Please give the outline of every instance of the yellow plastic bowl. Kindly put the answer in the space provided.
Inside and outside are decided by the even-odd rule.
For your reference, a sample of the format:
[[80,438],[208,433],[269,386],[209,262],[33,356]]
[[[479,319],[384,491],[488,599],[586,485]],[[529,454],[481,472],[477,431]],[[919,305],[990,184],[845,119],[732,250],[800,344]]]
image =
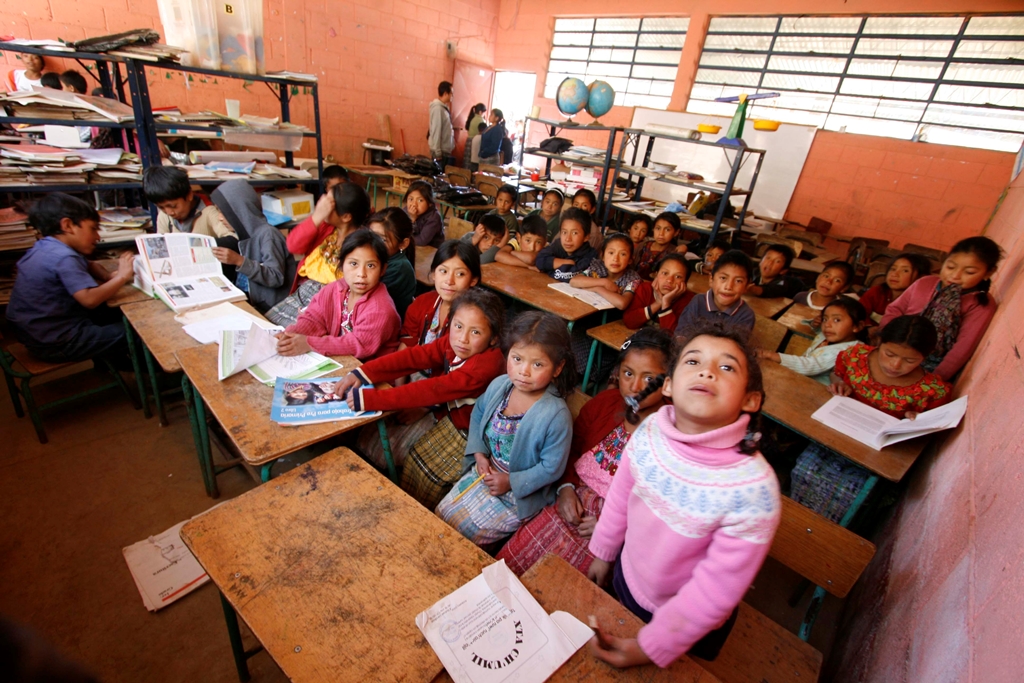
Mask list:
[[700,133],[716,134],[721,130],[721,126],[709,124],[699,123],[697,129]]
[[781,122],[773,120],[753,120],[753,126],[755,130],[776,131],[779,129]]

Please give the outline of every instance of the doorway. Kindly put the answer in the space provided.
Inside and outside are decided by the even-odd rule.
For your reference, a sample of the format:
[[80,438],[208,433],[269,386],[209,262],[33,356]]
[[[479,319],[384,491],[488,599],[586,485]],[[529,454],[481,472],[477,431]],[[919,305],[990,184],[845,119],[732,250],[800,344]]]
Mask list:
[[505,71],[496,71],[491,107],[500,109],[504,116],[507,128],[513,142],[513,163],[520,164],[522,159],[522,152],[526,117],[530,115],[536,92],[536,73]]

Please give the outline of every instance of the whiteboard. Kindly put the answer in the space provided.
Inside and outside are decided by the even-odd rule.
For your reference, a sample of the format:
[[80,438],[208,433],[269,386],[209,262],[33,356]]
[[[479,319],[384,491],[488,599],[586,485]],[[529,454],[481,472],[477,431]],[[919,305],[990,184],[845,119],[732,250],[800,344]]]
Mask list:
[[[748,209],[760,215],[778,219],[783,217],[796,186],[816,131],[816,127],[783,123],[777,132],[756,131],[748,119],[742,137],[749,147],[766,151],[764,159]],[[701,174],[706,180],[725,183],[737,152],[720,148],[663,139],[657,139],[650,160],[678,165],[676,169]],[[721,131],[715,135],[703,134],[702,140],[714,141],[724,136],[731,119],[714,116],[639,108],[634,111],[632,127],[642,129],[651,123],[696,130],[698,123],[721,125]],[[643,193],[646,198],[686,203],[687,194],[697,190],[672,184],[647,180],[644,184]],[[757,160],[756,155],[750,155],[744,161],[736,180],[736,187],[749,188]],[[636,162],[640,165],[647,142],[644,138]],[[731,198],[737,208],[742,206],[743,196]]]

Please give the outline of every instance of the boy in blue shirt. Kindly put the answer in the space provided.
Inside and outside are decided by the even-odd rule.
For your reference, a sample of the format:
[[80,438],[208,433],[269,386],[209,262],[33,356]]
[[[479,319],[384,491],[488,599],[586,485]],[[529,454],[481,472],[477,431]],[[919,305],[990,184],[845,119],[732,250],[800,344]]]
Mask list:
[[591,217],[585,210],[573,207],[565,211],[562,216],[559,239],[545,247],[538,253],[535,262],[535,268],[560,281],[568,281],[575,275],[583,272],[594,258],[598,258],[597,250],[586,241],[591,231]]
[[101,306],[123,286],[133,281],[133,253],[122,253],[115,273],[108,273],[96,263],[87,261],[85,257],[93,252],[99,239],[97,211],[81,200],[62,193],[51,193],[38,200],[29,212],[30,223],[44,236],[18,261],[16,278],[6,316],[17,337],[35,357],[48,362],[80,362],[104,354],[114,357],[127,355],[125,331],[117,313]]
[[676,337],[687,336],[687,330],[699,319],[717,320],[725,324],[735,326],[748,335],[752,332],[755,322],[755,315],[752,309],[743,299],[753,274],[753,265],[749,257],[739,250],[731,250],[719,257],[713,266],[710,289],[703,295],[698,295],[693,298],[680,315],[675,332]]

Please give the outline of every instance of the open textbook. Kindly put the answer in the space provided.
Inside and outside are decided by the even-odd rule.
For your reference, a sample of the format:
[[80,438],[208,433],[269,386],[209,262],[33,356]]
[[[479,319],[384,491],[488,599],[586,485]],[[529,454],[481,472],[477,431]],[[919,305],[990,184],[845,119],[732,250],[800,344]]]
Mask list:
[[497,683],[502,680],[520,683],[540,683],[549,677],[593,636],[593,631],[569,613],[558,611],[548,614],[502,560],[484,568],[480,575],[416,616],[416,623],[455,683]]
[[812,418],[877,450],[899,442],[938,431],[955,428],[964,416],[967,406],[967,395],[943,406],[918,414],[916,419],[897,419],[861,402],[851,398],[835,396],[814,413]]
[[603,297],[591,290],[587,289],[574,288],[568,283],[561,282],[548,284],[549,287],[590,305],[599,310],[605,310],[614,308],[613,304]]
[[166,233],[157,235],[142,235],[135,238],[140,254],[135,258],[134,269],[135,273],[134,286],[147,294],[161,299],[176,313],[223,302],[244,301],[247,297],[223,275],[222,267],[211,251],[217,244],[213,237],[186,233]]
[[253,322],[246,330],[222,329],[218,359],[218,376],[221,381],[244,370],[265,384],[273,385],[278,378],[297,379],[311,379],[341,368],[340,363],[314,352],[310,352],[296,356],[282,356],[277,353],[277,341],[275,334],[283,329],[279,327],[265,328]]

